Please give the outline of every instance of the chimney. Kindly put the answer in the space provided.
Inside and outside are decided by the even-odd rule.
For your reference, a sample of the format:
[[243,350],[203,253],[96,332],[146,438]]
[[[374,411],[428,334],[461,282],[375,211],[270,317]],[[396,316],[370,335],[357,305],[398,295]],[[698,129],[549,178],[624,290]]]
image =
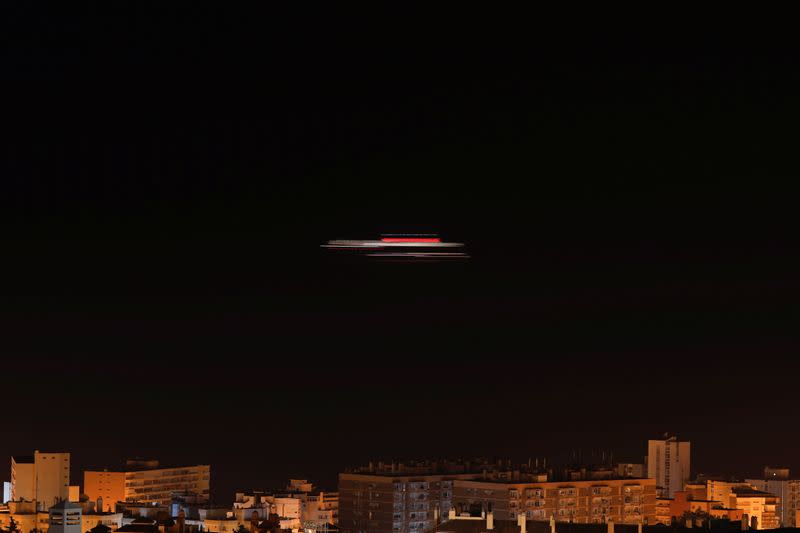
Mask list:
[[494,512],[490,511],[486,514],[486,529],[489,530],[493,530],[494,528],[493,513]]
[[104,512],[103,501],[102,497],[98,497],[96,501],[96,512],[100,513]]
[[519,513],[517,516],[517,524],[520,528],[520,533],[526,533],[526,518],[525,513]]
[[552,513],[551,515],[550,520],[550,532],[552,533],[556,533],[556,526],[555,517]]
[[610,533],[614,533],[614,524],[613,519],[609,519],[607,523],[607,532]]

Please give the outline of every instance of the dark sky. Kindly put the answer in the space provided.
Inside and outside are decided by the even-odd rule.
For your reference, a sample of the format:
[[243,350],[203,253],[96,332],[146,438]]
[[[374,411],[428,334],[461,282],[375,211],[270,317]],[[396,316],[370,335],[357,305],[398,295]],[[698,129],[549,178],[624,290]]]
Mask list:
[[[635,24],[579,23],[563,14],[354,12],[157,6],[54,12],[19,4],[3,7],[1,72],[5,88],[0,201],[4,250],[0,326],[6,425],[0,458],[37,449],[72,451],[75,467],[113,465],[130,456],[155,456],[166,462],[210,462],[216,499],[229,501],[235,488],[277,487],[289,476],[307,476],[331,487],[340,468],[369,461],[422,455],[557,456],[570,449],[614,449],[617,458],[639,460],[647,438],[669,431],[692,440],[695,471],[750,474],[766,464],[800,467],[795,455],[798,298],[797,199],[798,58],[777,27],[657,26],[649,16]],[[365,238],[402,231],[434,232],[467,244],[474,259],[464,264],[383,264],[331,261],[318,248],[328,238]]]

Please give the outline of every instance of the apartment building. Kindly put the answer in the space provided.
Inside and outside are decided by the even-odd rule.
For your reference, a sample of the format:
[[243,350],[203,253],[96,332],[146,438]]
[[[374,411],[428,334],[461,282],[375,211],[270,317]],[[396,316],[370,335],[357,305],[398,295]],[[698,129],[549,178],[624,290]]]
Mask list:
[[777,507],[779,500],[776,496],[770,493],[747,487],[734,487],[730,497],[731,507],[742,510],[742,520],[748,522],[751,529],[774,529],[780,527],[780,518]]
[[[36,510],[36,505],[31,501],[10,501],[7,507],[0,509],[0,528],[8,530],[12,518],[17,525],[18,531],[23,532],[37,531],[41,533],[47,533],[50,527],[49,510]],[[96,512],[94,502],[82,502],[78,504],[71,502],[63,501],[59,504],[68,504],[71,509],[76,505],[81,509],[80,524],[80,531],[86,532],[100,524],[115,530],[122,525],[122,513],[114,513]]]
[[84,493],[92,500],[102,499],[105,510],[114,511],[117,502],[139,502],[153,504],[170,505],[174,496],[181,494],[191,494],[203,500],[208,500],[210,489],[210,465],[200,465],[169,467],[161,467],[157,461],[127,461],[126,468],[118,471],[98,470],[88,470],[84,472]]
[[726,519],[732,521],[738,521],[742,519],[743,512],[739,509],[732,508],[720,501],[706,500],[704,490],[701,498],[695,498],[696,491],[677,491],[672,498],[656,498],[656,523],[667,525],[671,525],[676,521],[680,523],[685,513],[702,513],[717,519]]
[[320,491],[308,493],[302,508],[302,520],[306,523],[329,524],[334,525],[338,524],[339,516],[339,496],[338,492],[328,492]]
[[548,481],[532,482],[468,480],[454,480],[453,485],[453,503],[458,515],[476,515],[491,510],[497,520],[516,520],[521,514],[527,520],[548,520],[552,517],[557,521],[581,523],[603,523],[611,521],[618,523],[655,523],[656,484],[654,479],[594,479],[574,481]]
[[36,450],[32,456],[11,456],[11,499],[16,501],[23,500],[37,502],[38,510],[45,510],[59,502],[69,499],[70,463],[70,454],[65,452],[41,452]]
[[453,490],[453,482],[457,479],[468,479],[476,477],[481,474],[422,474],[410,475],[399,473],[340,473],[339,478],[339,527],[342,533],[421,533],[432,529],[436,517],[446,515],[452,504]]
[[289,528],[300,528],[308,526],[336,525],[338,523],[339,497],[338,492],[327,492],[318,490],[309,480],[291,479],[285,491],[272,493],[257,491],[235,493],[234,510],[245,509],[254,509],[259,510],[262,517],[276,514],[283,520],[288,520]]
[[764,469],[764,475],[763,479],[747,479],[746,482],[756,489],[773,494],[778,498],[778,513],[781,527],[798,527],[797,515],[800,510],[800,479],[790,479],[789,469],[776,469],[768,467]]
[[659,496],[671,498],[676,491],[684,490],[684,486],[690,479],[690,441],[679,441],[673,436],[665,436],[664,440],[648,440],[647,471],[648,477],[656,480],[656,484],[659,490]]
[[733,507],[731,504],[731,497],[735,488],[748,489],[754,488],[747,483],[735,481],[711,480],[706,481],[706,499],[716,501],[720,501],[725,507]]

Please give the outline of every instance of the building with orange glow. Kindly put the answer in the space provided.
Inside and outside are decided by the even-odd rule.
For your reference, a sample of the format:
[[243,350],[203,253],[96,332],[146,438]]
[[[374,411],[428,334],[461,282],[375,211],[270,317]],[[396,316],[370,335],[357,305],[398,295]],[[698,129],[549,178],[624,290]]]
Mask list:
[[672,513],[670,503],[671,505],[672,499],[670,498],[657,498],[655,505],[655,523],[657,524],[672,525]]
[[[17,502],[11,501],[6,508],[0,510],[0,528],[8,530],[12,517],[17,525],[18,531],[23,532],[38,531],[42,533],[48,533],[50,525],[48,511],[37,511],[34,502]],[[122,513],[102,513],[96,512],[93,502],[80,502],[81,512],[80,531],[86,532],[98,525],[104,525],[114,530],[122,526]]]
[[302,479],[291,479],[285,491],[272,493],[254,491],[250,493],[240,492],[235,494],[234,509],[255,509],[260,510],[262,516],[276,514],[282,519],[289,518],[296,520],[290,527],[298,528],[302,525],[316,524],[321,526],[323,524],[336,525],[338,521],[339,497],[338,492],[326,492],[317,490],[310,481]]
[[713,518],[726,519],[733,521],[737,521],[742,519],[743,511],[740,509],[730,508],[722,502],[718,501],[695,498],[695,493],[688,491],[677,491],[673,498],[658,498],[656,505],[656,522],[667,525],[672,525],[676,520],[680,520],[686,513],[703,513],[707,514]]
[[763,479],[746,479],[747,483],[759,490],[771,493],[779,498],[778,506],[781,523],[781,527],[798,527],[800,523],[797,519],[798,511],[800,511],[800,479],[790,479],[789,469],[781,468],[774,468],[766,467],[764,470],[764,475]]
[[157,461],[140,462],[136,461],[128,461],[126,470],[119,471],[97,470],[84,471],[84,492],[93,502],[102,497],[104,511],[113,511],[117,502],[137,502],[170,505],[175,494],[192,494],[203,500],[207,500],[210,492],[210,465],[197,465],[166,468],[160,467]]
[[70,464],[70,454],[66,452],[41,452],[37,449],[32,456],[12,456],[11,461],[11,499],[15,501],[35,501],[38,510],[45,510],[60,501],[68,500],[69,496]]
[[528,520],[548,520],[552,517],[558,522],[587,523],[603,523],[610,522],[632,524],[656,522],[656,480],[647,478],[641,479],[625,478],[621,479],[593,479],[585,480],[527,482],[509,481],[457,480],[453,482],[453,502],[457,513],[479,514],[491,510],[498,520],[516,520],[521,514]]
[[92,471],[85,471],[83,492],[93,501],[101,499],[103,507],[102,511],[114,511],[116,503],[125,501],[125,478],[126,472]]
[[748,521],[751,529],[774,529],[780,527],[780,517],[778,511],[779,498],[770,493],[747,487],[737,487],[732,490],[730,498],[730,506],[742,510],[742,519]]

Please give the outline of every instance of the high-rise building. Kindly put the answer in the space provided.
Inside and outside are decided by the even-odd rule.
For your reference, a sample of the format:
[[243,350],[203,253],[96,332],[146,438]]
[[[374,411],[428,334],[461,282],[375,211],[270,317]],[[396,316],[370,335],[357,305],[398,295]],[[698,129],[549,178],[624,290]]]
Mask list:
[[16,501],[26,500],[32,502],[35,498],[35,469],[33,456],[11,456],[11,500]]
[[69,495],[70,465],[70,454],[65,452],[58,453],[48,452],[41,452],[36,450],[33,456],[12,456],[11,461],[11,500],[21,500],[36,501],[38,508],[45,510],[56,503],[68,499]]
[[648,477],[656,480],[656,484],[659,490],[659,496],[672,498],[675,492],[684,490],[684,484],[690,479],[690,441],[678,441],[676,437],[666,437],[660,440],[648,440],[647,473]]
[[101,470],[88,470],[84,472],[84,492],[93,502],[102,497],[104,511],[114,511],[117,502],[137,502],[167,505],[171,503],[174,496],[182,494],[189,494],[204,500],[208,500],[210,489],[210,465],[202,465],[170,467],[161,467],[157,461],[128,461],[124,470],[115,471]]

